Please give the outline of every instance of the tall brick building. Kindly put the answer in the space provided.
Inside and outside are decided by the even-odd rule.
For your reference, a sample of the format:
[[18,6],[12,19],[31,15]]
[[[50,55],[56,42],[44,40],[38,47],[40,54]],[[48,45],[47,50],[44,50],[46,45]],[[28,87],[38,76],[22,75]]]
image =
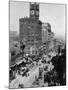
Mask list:
[[41,46],[42,40],[42,23],[39,19],[39,4],[35,3],[30,3],[30,17],[29,18],[25,17],[27,18],[20,18],[19,21],[20,37],[21,38],[19,39],[24,41],[26,45],[26,49],[24,50],[28,53],[26,54],[37,54],[37,48]]
[[52,40],[54,36],[54,34],[51,30],[51,25],[48,23],[42,23],[42,42],[45,43]]

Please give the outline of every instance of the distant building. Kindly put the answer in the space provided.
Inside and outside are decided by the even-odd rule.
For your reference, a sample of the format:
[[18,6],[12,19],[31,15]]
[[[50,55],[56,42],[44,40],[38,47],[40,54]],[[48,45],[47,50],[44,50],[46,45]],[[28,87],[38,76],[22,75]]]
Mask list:
[[52,40],[54,35],[54,34],[51,30],[51,25],[48,23],[42,23],[42,42],[45,43]]
[[57,50],[60,45],[60,49],[64,49],[65,44],[64,43],[62,40],[58,39],[54,39],[53,42],[55,51],[56,50]]
[[19,41],[19,36],[17,32],[18,31],[9,31],[9,40],[12,41],[10,40],[15,41]]
[[9,31],[9,37],[13,37],[17,36],[17,31]]
[[[19,19],[19,29],[20,29],[20,40],[22,40],[23,42],[25,42],[27,50],[26,51],[29,51],[27,53],[31,53],[33,51],[34,54],[34,51],[33,50],[34,50],[34,47],[35,47],[35,50],[37,50],[36,48],[37,48],[41,46],[41,43],[42,43],[42,22],[39,20],[39,4],[36,3],[30,3],[30,17],[29,18],[21,18]],[[31,49],[33,47],[33,49]],[[32,50],[32,51],[31,51]]]

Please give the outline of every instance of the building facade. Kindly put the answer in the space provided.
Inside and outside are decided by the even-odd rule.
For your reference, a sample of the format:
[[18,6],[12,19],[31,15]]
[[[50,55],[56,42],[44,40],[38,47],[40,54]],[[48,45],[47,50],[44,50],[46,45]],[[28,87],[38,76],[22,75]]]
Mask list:
[[[35,50],[38,50],[36,48],[40,47],[42,42],[42,22],[39,20],[39,4],[36,4],[36,3],[30,3],[30,17],[29,18],[21,18],[19,19],[19,29],[20,29],[20,40],[24,41],[26,45],[27,50],[24,50],[27,51],[28,54],[30,53],[31,55],[32,51],[33,51],[33,54]],[[31,48],[32,48],[32,49]],[[35,49],[34,49],[35,48]],[[32,51],[31,50],[32,50]],[[34,50],[34,51],[33,51]]]
[[51,30],[51,25],[48,23],[42,23],[42,42],[45,43],[52,40],[54,36],[54,34]]

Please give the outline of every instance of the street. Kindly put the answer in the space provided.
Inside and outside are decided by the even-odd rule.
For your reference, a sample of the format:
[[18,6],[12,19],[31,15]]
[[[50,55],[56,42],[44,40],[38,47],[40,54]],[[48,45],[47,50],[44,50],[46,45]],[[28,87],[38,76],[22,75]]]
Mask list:
[[22,77],[21,75],[18,75],[17,78],[10,83],[10,88],[18,88],[19,84],[23,84],[25,88],[26,87],[31,87],[32,84],[35,80],[35,76],[39,77],[38,76],[39,72],[39,66],[34,66],[29,72],[28,71],[29,75],[27,78],[26,76]]

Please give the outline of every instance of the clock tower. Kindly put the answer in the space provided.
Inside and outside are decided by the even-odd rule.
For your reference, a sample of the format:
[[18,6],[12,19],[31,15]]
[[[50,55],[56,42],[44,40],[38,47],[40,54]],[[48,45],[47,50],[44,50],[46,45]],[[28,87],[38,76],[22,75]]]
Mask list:
[[30,18],[35,19],[39,19],[39,4],[35,2],[34,3],[30,3]]

